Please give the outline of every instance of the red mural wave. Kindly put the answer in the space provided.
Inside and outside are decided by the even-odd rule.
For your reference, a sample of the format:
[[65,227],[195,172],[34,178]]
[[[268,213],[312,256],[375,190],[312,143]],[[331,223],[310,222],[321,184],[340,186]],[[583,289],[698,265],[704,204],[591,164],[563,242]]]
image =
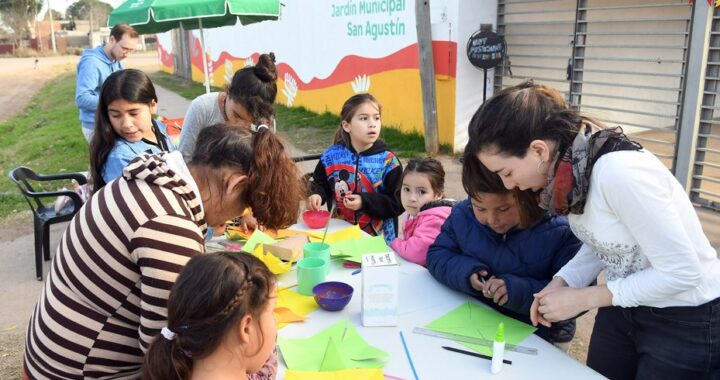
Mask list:
[[168,67],[174,67],[174,63],[173,56],[170,52],[164,49],[162,45],[158,41],[157,46],[160,57],[160,60],[162,65]]
[[[279,78],[284,78],[287,73],[295,80],[298,90],[315,90],[353,81],[358,74],[374,75],[378,73],[401,69],[418,69],[418,44],[412,44],[387,56],[379,58],[368,58],[355,55],[349,55],[342,58],[332,73],[326,78],[313,78],[308,82],[302,82],[293,68],[284,62],[277,65]],[[455,78],[457,63],[457,43],[453,41],[432,41],[435,74]],[[202,71],[201,45],[199,39],[191,35],[191,64]],[[224,64],[226,60],[242,60],[247,58],[235,57],[228,53],[223,51],[218,58],[210,63],[213,71]],[[258,61],[259,53],[251,54],[254,63]]]

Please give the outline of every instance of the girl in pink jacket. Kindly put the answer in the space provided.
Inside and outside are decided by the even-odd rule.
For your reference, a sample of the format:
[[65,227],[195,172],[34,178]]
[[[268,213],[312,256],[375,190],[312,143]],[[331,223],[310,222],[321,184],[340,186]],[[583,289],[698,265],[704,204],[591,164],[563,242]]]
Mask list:
[[391,248],[407,260],[425,266],[428,249],[440,232],[441,227],[450,214],[453,202],[443,199],[445,172],[440,162],[432,158],[417,158],[409,161],[401,177],[401,201],[407,215],[403,225],[403,238],[396,238],[390,244]]

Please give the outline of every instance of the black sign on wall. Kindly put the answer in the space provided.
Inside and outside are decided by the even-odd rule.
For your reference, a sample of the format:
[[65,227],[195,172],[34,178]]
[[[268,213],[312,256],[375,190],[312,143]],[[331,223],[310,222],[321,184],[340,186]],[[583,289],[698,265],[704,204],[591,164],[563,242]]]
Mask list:
[[506,45],[504,39],[495,33],[490,31],[483,31],[482,30],[474,33],[469,39],[466,49],[468,58],[472,65],[481,69],[490,69],[502,63],[506,52]]

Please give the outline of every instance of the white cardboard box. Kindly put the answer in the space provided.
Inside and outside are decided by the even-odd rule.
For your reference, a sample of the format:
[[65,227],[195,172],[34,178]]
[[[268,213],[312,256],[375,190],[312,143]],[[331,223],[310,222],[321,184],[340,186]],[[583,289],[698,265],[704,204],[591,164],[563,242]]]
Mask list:
[[396,326],[398,317],[399,268],[394,251],[384,253],[362,255],[362,300],[361,313],[363,326]]

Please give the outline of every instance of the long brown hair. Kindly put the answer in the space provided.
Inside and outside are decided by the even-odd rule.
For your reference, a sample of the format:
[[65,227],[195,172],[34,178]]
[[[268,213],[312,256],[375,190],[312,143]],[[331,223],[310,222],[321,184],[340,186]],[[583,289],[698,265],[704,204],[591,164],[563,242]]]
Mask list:
[[520,228],[527,228],[538,222],[546,213],[543,209],[538,206],[537,197],[535,193],[529,190],[507,189],[499,176],[488,169],[482,164],[475,153],[473,148],[468,145],[463,153],[462,180],[463,188],[470,198],[477,199],[484,193],[491,194],[506,194],[511,193],[516,203],[520,218]]
[[297,222],[300,201],[305,198],[305,187],[302,182],[300,173],[295,164],[287,155],[282,140],[266,128],[256,132],[243,128],[236,128],[227,124],[222,123],[204,129],[200,132],[195,149],[189,165],[205,168],[204,172],[207,180],[218,173],[220,168],[239,168],[248,176],[247,189],[239,201],[252,207],[254,216],[262,226],[273,229],[286,227]]
[[168,315],[167,328],[176,335],[171,339],[158,335],[145,355],[142,371],[142,379],[186,379],[191,373],[193,366],[193,360],[201,359],[210,355],[217,349],[226,333],[236,325],[242,317],[249,314],[258,322],[271,296],[275,280],[274,276],[262,262],[253,256],[228,252],[220,252],[195,256],[189,261],[178,277],[169,295],[167,306]]
[[[349,123],[352,119],[360,106],[367,102],[371,103],[378,109],[378,113],[382,114],[381,106],[377,99],[369,93],[361,93],[352,96],[346,100],[342,107],[340,115],[342,121]],[[334,135],[333,144],[337,144],[342,143],[350,148],[351,145],[351,139],[349,133],[344,130],[341,122],[341,124]]]

